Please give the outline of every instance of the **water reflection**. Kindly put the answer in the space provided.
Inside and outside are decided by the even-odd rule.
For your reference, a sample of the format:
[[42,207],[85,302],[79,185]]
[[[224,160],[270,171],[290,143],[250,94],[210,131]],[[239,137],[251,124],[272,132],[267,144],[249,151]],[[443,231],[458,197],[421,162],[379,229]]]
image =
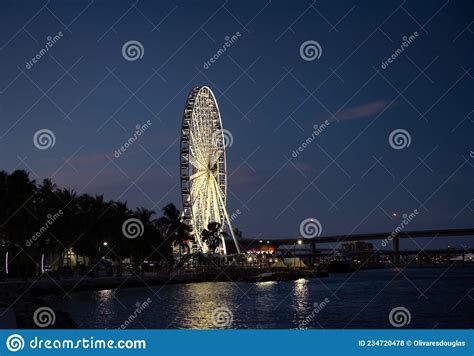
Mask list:
[[308,285],[309,281],[305,279],[299,279],[294,281],[292,290],[293,294],[293,302],[292,306],[295,313],[296,320],[294,320],[296,324],[308,314],[309,306],[309,296]]
[[[201,283],[199,284],[193,284],[183,285],[182,290],[184,297],[176,311],[177,314],[174,327],[183,328],[195,328],[202,329],[219,327],[212,319],[213,312],[218,308],[226,308],[230,310],[233,316],[238,308],[238,305],[235,300],[239,291],[232,283]],[[230,324],[224,326],[230,328],[234,325]]]
[[114,319],[116,311],[116,304],[114,300],[115,296],[115,290],[100,290],[102,291],[97,291],[94,298],[97,305],[96,310],[97,314],[96,318],[97,318],[102,322],[106,323],[110,323]]
[[[228,307],[234,316],[229,328],[295,328],[310,316],[305,327],[343,328],[351,318],[350,328],[383,328],[388,326],[387,316],[394,304],[410,305],[412,315],[423,315],[423,318],[412,318],[412,327],[429,328],[438,323],[440,327],[471,328],[474,305],[468,297],[474,276],[474,268],[460,268],[444,270],[423,268],[404,271],[410,280],[415,280],[421,291],[435,285],[427,292],[430,302],[430,308],[419,304],[419,294],[405,278],[386,285],[394,277],[391,270],[375,270],[361,271],[354,275],[333,275],[323,283],[317,279],[280,282],[238,283],[222,282],[160,286],[150,288],[129,288],[116,291],[85,291],[71,294],[72,300],[61,295],[47,297],[48,303],[71,314],[72,318],[83,328],[117,328],[134,313],[137,303],[151,299],[152,303],[129,324],[126,328],[214,328],[211,317],[216,308]],[[455,306],[448,315],[438,313],[447,305]],[[362,309],[370,303],[371,307],[356,315],[357,311]],[[330,303],[323,306],[324,297],[330,297]],[[338,292],[336,296],[329,295],[328,289]]]
[[258,291],[267,292],[271,292],[271,291],[277,284],[277,282],[275,281],[266,281],[264,282],[259,282],[255,283],[256,288]]

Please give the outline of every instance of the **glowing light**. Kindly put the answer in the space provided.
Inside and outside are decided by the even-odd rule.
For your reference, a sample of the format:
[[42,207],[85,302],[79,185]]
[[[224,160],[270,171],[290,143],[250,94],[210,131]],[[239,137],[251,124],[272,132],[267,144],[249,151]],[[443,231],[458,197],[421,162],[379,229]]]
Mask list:
[[5,268],[6,274],[9,274],[8,267],[8,258],[9,254],[10,253],[6,252],[5,261]]
[[297,244],[298,243],[300,246],[302,244],[302,240],[298,240]]
[[107,242],[103,242],[103,246],[107,246],[109,244]]
[[398,214],[394,212],[393,211],[392,216],[396,217],[397,215]]
[[252,262],[252,258],[250,256],[247,260],[248,262]]
[[259,240],[259,243],[263,243],[263,240]]

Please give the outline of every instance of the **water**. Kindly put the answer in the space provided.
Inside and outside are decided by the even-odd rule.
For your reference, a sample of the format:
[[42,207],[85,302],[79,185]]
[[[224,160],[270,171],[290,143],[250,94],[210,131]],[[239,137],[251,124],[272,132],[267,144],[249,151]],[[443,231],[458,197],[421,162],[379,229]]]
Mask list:
[[[48,298],[48,302],[69,313],[81,328],[118,328],[128,319],[128,328],[215,328],[211,315],[216,308],[228,308],[232,314],[232,323],[225,327],[236,328],[297,328],[302,326],[310,328],[390,328],[389,313],[393,308],[402,306],[408,309],[411,315],[411,321],[407,328],[474,328],[474,268],[416,268],[404,270],[402,274],[390,269],[361,271],[354,274],[332,274],[329,278],[283,282],[239,283],[223,282],[187,284],[113,290],[75,292],[71,297],[53,296]],[[148,297],[151,301],[148,306],[142,306],[140,312],[136,312],[137,304],[146,302]],[[316,308],[314,303],[321,303]]]

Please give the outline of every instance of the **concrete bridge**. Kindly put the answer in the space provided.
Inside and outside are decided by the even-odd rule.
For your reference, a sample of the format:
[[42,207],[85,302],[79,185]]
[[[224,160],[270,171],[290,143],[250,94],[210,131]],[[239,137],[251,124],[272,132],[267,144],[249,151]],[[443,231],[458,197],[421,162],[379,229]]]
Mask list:
[[301,238],[303,237],[280,239],[239,239],[239,243],[243,251],[254,248],[259,248],[264,244],[272,245],[276,248],[282,245],[310,245],[310,254],[316,254],[316,244],[329,243],[337,243],[361,241],[369,241],[373,240],[386,241],[387,245],[392,244],[394,263],[398,266],[400,258],[400,239],[432,238],[455,237],[474,237],[474,228],[464,228],[462,229],[437,229],[427,230],[403,231],[397,233],[391,231],[387,232],[360,234],[323,236],[311,238]]

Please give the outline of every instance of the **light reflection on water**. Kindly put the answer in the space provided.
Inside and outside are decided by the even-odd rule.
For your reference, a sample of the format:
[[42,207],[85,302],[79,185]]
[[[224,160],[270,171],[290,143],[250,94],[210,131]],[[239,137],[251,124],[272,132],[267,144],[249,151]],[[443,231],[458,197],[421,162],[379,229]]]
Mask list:
[[[233,313],[233,321],[229,328],[294,328],[313,311],[315,302],[320,303],[327,297],[330,301],[311,321],[307,328],[343,328],[351,320],[350,328],[389,328],[388,315],[393,307],[402,305],[410,309],[412,320],[410,327],[417,328],[473,328],[474,322],[469,316],[474,314],[474,304],[466,295],[473,286],[474,268],[453,268],[449,270],[424,268],[404,271],[404,277],[391,270],[380,270],[362,271],[354,275],[336,274],[321,280],[314,279],[283,282],[236,283],[222,282],[159,286],[148,288],[133,288],[120,290],[86,291],[72,294],[70,299],[59,296],[48,297],[48,302],[69,313],[82,328],[117,328],[127,320],[136,308],[136,303],[142,303],[149,297],[152,301],[128,327],[133,328],[195,328],[199,329],[214,328],[211,317],[214,309],[225,307]],[[420,297],[419,290],[426,291],[427,301]]]
[[309,300],[309,295],[308,286],[309,280],[303,279],[299,279],[293,282],[293,296],[294,294],[293,303],[293,309],[295,310],[297,317],[296,323],[298,319],[299,320],[304,319],[308,313],[308,305],[311,304]]
[[176,317],[170,322],[169,327],[176,328],[194,328],[201,329],[214,327],[211,316],[214,309],[224,307],[230,310],[238,310],[238,305],[235,300],[239,291],[229,283],[202,283],[198,284],[189,284],[181,286],[182,298],[182,303],[176,303],[175,309]]
[[100,320],[104,325],[110,324],[114,320],[115,314],[118,312],[116,302],[114,299],[115,290],[102,290],[98,291],[94,295],[94,299],[97,305],[96,312],[96,318]]

